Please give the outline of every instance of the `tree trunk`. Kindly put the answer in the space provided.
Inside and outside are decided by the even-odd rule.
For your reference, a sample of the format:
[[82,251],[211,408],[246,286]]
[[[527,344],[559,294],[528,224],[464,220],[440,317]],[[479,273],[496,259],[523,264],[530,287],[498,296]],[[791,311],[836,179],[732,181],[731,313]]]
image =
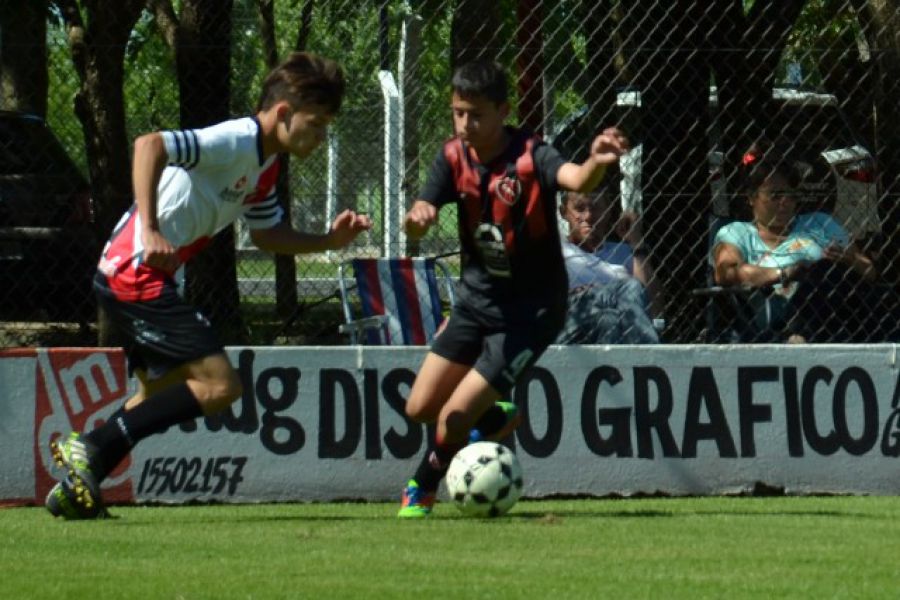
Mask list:
[[518,51],[516,56],[519,124],[536,133],[542,133],[545,114],[544,99],[544,62],[543,57],[542,0],[518,0],[517,7],[518,25],[516,33],[518,44]]
[[875,105],[876,115],[874,148],[878,164],[879,211],[882,218],[885,241],[882,265],[887,279],[897,284],[900,280],[900,144],[900,108],[897,100],[900,96],[900,3],[896,0],[868,0],[861,14],[863,29],[872,52],[875,72]]
[[459,66],[476,59],[489,60],[498,60],[498,48],[502,45],[498,42],[501,26],[498,2],[485,2],[481,0],[458,0],[453,14],[451,26],[451,69],[455,70]]
[[[141,12],[143,3],[137,0],[114,3],[85,1],[83,10],[74,0],[57,2],[65,21],[72,60],[80,80],[80,86],[75,98],[75,113],[82,125],[93,197],[95,202],[98,239],[106,239],[114,225],[132,202],[130,147],[125,125],[123,81],[124,77],[124,53],[129,36]],[[106,315],[101,311],[98,316],[98,343],[103,346],[115,344],[112,329]],[[86,11],[87,19],[82,19],[81,10]]]
[[643,116],[646,120],[642,168],[644,203],[643,217],[649,254],[665,291],[665,317],[670,326],[666,336],[673,341],[686,342],[697,340],[701,324],[690,291],[705,284],[708,218],[710,199],[708,184],[708,110],[709,66],[707,62],[705,33],[698,25],[705,9],[692,2],[660,3],[655,0],[640,3],[655,25],[644,51],[648,54],[647,71],[641,79],[647,82],[642,95]]
[[[789,35],[806,0],[757,0],[746,17],[740,2],[729,0],[718,0],[714,10],[709,11],[704,27],[709,31],[710,46],[713,50],[711,64],[718,91],[718,110],[723,155],[723,172],[728,190],[736,190],[738,167],[742,156],[751,143],[764,136],[771,137],[778,132],[768,131],[767,126],[775,117],[771,94],[775,81],[775,73]],[[732,204],[742,199],[732,197]]]
[[[176,40],[176,58],[180,95],[180,118],[182,128],[201,128],[229,119],[232,1],[228,0],[184,0]],[[247,341],[240,310],[239,294],[237,284],[235,238],[234,227],[227,227],[214,237],[209,246],[188,264],[186,276],[188,297],[214,322],[225,344],[239,344]]]
[[[588,122],[594,124],[598,132],[606,127],[622,125],[613,120],[617,98],[617,86],[620,80],[616,63],[617,50],[614,36],[613,3],[609,0],[603,0],[599,2],[582,2],[580,8],[582,26],[586,40],[587,63],[585,69],[579,72],[573,85],[584,96],[588,109]],[[634,133],[626,131],[627,136]],[[584,140],[585,145],[590,141]]]
[[[297,310],[299,301],[296,284],[297,276],[296,261],[293,255],[276,254],[274,258],[275,276],[276,313],[283,318],[291,317]],[[260,26],[265,62],[269,70],[276,67],[280,59],[277,52],[276,29],[274,19],[274,0],[258,0],[260,16]],[[290,155],[284,155],[279,158],[280,162],[279,176],[275,186],[280,205],[284,212],[284,219],[290,224],[292,209],[290,179]],[[305,43],[304,31],[308,28],[308,23],[298,29],[297,44],[294,49],[300,51],[305,48],[299,44]],[[307,7],[311,7],[313,1],[309,0],[304,6],[304,16]]]
[[46,0],[6,0],[0,4],[0,109],[5,110],[26,112],[45,117],[47,112],[48,74],[47,65],[46,22],[48,9]]

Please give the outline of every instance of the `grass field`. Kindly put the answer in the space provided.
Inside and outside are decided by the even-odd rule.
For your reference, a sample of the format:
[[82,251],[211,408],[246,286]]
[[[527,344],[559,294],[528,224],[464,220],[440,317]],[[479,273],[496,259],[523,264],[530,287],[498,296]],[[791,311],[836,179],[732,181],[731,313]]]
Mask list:
[[711,498],[521,501],[508,516],[494,520],[463,519],[451,505],[441,503],[428,521],[397,521],[395,504],[304,504],[159,507],[114,507],[112,521],[56,522],[40,508],[0,509],[0,597],[19,598],[172,598],[531,598],[900,598],[900,497],[728,497]]

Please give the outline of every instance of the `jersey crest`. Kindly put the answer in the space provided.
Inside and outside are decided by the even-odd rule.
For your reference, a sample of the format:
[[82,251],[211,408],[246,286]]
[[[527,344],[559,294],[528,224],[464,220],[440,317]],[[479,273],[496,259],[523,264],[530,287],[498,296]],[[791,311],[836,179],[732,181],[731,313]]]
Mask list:
[[[444,155],[451,167],[456,188],[459,193],[463,233],[477,248],[479,239],[485,238],[485,232],[490,230],[492,242],[499,231],[506,255],[510,257],[516,254],[517,247],[523,243],[545,237],[549,231],[542,192],[534,164],[533,148],[540,138],[523,132],[517,132],[505,153],[506,159],[499,159],[487,167],[487,173],[480,172],[468,153],[468,149],[458,138],[445,142]],[[500,259],[496,243],[492,243],[490,250],[491,263],[497,265]]]

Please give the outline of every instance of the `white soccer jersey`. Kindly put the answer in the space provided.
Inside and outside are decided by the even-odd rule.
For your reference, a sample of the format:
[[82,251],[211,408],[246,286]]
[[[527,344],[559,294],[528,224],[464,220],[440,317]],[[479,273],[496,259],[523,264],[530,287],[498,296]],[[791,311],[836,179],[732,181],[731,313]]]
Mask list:
[[[274,188],[278,174],[279,163],[276,154],[263,161],[260,125],[255,118],[247,117],[228,121],[204,129],[168,131],[162,133],[169,161],[159,181],[157,211],[161,234],[175,247],[182,265],[201,250],[215,234],[242,217],[251,229],[271,228],[282,220],[282,209],[278,204]],[[141,222],[134,205],[121,219],[105,248],[98,269],[105,275],[111,291],[120,299],[130,301],[150,299],[159,296],[164,280],[174,275],[142,264]]]

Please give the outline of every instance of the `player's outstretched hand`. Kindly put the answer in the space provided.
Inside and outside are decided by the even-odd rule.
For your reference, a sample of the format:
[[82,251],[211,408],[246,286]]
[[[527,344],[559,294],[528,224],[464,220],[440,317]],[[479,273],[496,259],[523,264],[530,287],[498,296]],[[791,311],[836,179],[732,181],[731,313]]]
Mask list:
[[160,231],[152,229],[144,229],[141,234],[141,239],[143,247],[142,261],[145,265],[162,270],[169,273],[173,273],[178,269],[180,262],[175,247],[164,237]]
[[597,163],[609,165],[616,162],[620,156],[630,150],[630,146],[627,138],[622,131],[614,127],[606,129],[594,139],[591,145],[591,155]]
[[334,249],[345,247],[356,238],[358,234],[371,228],[372,224],[370,219],[367,215],[359,214],[347,209],[338,214],[331,226],[329,234]]
[[414,240],[418,240],[424,236],[437,219],[437,208],[429,202],[421,200],[417,200],[404,218],[404,226],[408,236]]

